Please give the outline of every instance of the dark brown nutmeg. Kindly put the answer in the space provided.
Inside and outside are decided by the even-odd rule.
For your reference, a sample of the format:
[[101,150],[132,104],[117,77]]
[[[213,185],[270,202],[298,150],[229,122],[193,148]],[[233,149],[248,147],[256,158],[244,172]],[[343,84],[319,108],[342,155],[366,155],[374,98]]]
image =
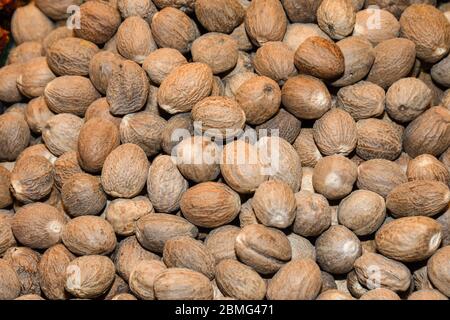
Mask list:
[[339,40],[344,38],[352,33],[355,23],[356,15],[356,11],[354,6],[352,0],[323,0],[317,10],[317,18],[318,24],[322,30],[324,30],[331,38]]
[[316,13],[321,1],[311,0],[282,0],[283,7],[290,21],[295,22],[308,23],[315,22],[316,18]]
[[202,25],[210,32],[219,32],[228,34],[230,33],[243,22],[245,15],[245,10],[239,0],[197,0],[195,3],[195,15]]
[[301,121],[293,115],[285,110],[281,108],[276,115],[267,121],[255,127],[257,133],[265,132],[262,130],[267,130],[265,131],[269,136],[271,132],[278,132],[278,136],[283,139],[290,143],[294,143],[295,139],[298,137],[301,130]]
[[5,161],[14,161],[23,150],[29,145],[30,139],[30,130],[23,116],[20,114],[13,112],[8,112],[0,115],[0,160]]
[[253,59],[253,64],[257,73],[270,78],[280,84],[284,84],[287,79],[297,73],[294,63],[294,52],[285,43],[278,41],[276,42],[268,42],[258,49]]

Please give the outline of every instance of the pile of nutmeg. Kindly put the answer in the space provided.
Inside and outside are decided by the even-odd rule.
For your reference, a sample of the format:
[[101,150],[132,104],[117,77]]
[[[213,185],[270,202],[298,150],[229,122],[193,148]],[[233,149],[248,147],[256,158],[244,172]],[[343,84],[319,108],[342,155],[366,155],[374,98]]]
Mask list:
[[450,296],[450,84],[450,4],[434,0],[59,0],[36,0],[16,10],[10,24],[15,45],[0,73],[0,101],[6,109],[0,118],[0,299],[96,299],[119,300],[152,299],[387,300],[447,300]]

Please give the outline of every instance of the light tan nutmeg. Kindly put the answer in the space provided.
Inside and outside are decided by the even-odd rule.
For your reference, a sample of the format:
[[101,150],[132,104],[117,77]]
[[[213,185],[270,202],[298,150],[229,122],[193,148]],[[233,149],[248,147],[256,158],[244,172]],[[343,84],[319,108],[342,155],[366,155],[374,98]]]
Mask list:
[[321,37],[314,36],[308,38],[299,46],[295,52],[294,59],[295,66],[296,66],[300,73],[308,74],[322,79],[329,80],[338,78],[345,72],[345,63],[343,54],[341,50],[333,41],[325,39]]
[[73,37],[74,33],[72,29],[71,29],[66,26],[60,26],[62,27],[58,27],[53,30],[43,39],[42,44],[42,50],[44,54],[45,54],[54,43],[60,39],[68,37]]
[[98,91],[103,94],[107,94],[106,93],[110,79],[114,73],[120,70],[119,66],[121,61],[123,60],[121,56],[115,53],[107,51],[100,51],[93,56],[90,60],[89,67],[89,77],[91,81]]
[[80,27],[74,30],[76,36],[83,39],[93,42],[97,44],[102,44],[111,39],[116,32],[121,22],[120,14],[118,10],[109,4],[101,1],[89,1],[82,4],[79,11],[80,19]]
[[30,100],[26,107],[25,112],[25,118],[29,127],[33,132],[38,133],[42,133],[47,121],[51,118],[54,114],[48,107],[43,96]]
[[77,146],[79,133],[83,124],[83,120],[75,115],[66,113],[62,113],[51,117],[47,122],[42,132],[42,137],[46,146],[55,156],[59,156],[66,152],[77,150]]
[[178,50],[170,48],[160,48],[150,53],[145,59],[142,66],[147,73],[151,81],[157,85],[160,85],[162,82],[170,73],[173,70],[177,67],[187,63],[186,59]]
[[152,260],[144,260],[137,264],[130,276],[129,285],[131,290],[135,295],[141,299],[146,300],[155,300],[154,293],[154,281],[157,276],[168,268],[166,266],[162,261]]
[[151,20],[154,14],[158,11],[155,5],[152,0],[114,0],[117,4],[117,8],[120,10],[121,16],[125,19],[132,16],[137,16],[143,18],[146,22],[151,23]]
[[260,46],[269,41],[281,41],[285,34],[287,26],[287,18],[282,5],[278,0],[257,0],[256,1],[252,1],[246,12],[245,21],[245,27],[250,39],[255,45]]
[[283,85],[287,79],[297,73],[294,63],[294,52],[285,43],[278,41],[276,42],[268,42],[258,49],[253,59],[253,64],[257,73],[261,75],[266,76]]
[[317,19],[319,27],[333,39],[341,40],[352,33],[355,23],[356,15],[356,11],[351,0],[323,0],[317,10]]
[[13,112],[8,112],[0,115],[0,160],[5,161],[14,161],[25,148],[29,145],[30,141],[30,130],[24,118],[21,114]]
[[64,0],[60,1],[44,0],[35,0],[35,4],[45,15],[54,20],[64,20],[70,16],[70,10],[68,13],[69,6],[78,6],[82,4],[83,0]]
[[110,112],[110,107],[106,99],[107,98],[101,98],[96,100],[92,103],[91,104],[86,111],[85,116],[85,122],[95,118],[98,118],[112,122],[118,129],[123,118],[121,118],[113,116]]
[[23,95],[31,98],[36,97],[43,95],[46,85],[56,77],[50,69],[47,63],[47,59],[44,57],[39,57],[30,60],[25,64],[21,73],[17,79],[17,86],[19,90]]
[[64,226],[66,223],[66,219],[63,213],[56,208],[47,204],[37,202],[26,205],[19,209],[13,217],[11,224],[12,230],[17,240],[23,245],[31,248],[40,249],[46,249],[60,242],[62,235]]
[[442,182],[445,184],[449,185],[450,181],[450,174],[447,167],[440,161],[435,157],[431,155],[427,154],[423,154],[409,161],[407,169],[407,176],[409,181],[418,180],[433,180]]
[[144,187],[147,176],[149,165],[145,152],[139,146],[129,143],[121,145],[112,151],[107,157],[104,163],[101,176],[102,184],[105,192],[114,197],[130,198],[139,194]]
[[194,9],[195,1],[196,0],[152,0],[159,9],[163,9],[167,7],[171,7],[176,8],[186,13],[192,13]]
[[44,55],[43,46],[40,42],[36,41],[27,41],[11,49],[8,55],[6,64],[24,63],[34,58],[41,57]]
[[0,101],[11,103],[18,102],[22,101],[22,95],[17,85],[17,79],[23,71],[24,64],[20,63],[15,64],[7,65],[1,68],[0,69]]
[[183,12],[173,7],[166,7],[154,15],[151,24],[152,33],[155,41],[160,48],[171,48],[176,49],[182,53],[186,53],[190,51],[193,41],[200,36],[200,33],[197,26],[193,20]]
[[350,114],[343,110],[334,107],[314,123],[313,134],[315,142],[319,150],[325,155],[331,155],[335,154],[348,155],[355,149],[357,141],[357,129],[356,124]]
[[20,44],[29,41],[37,41],[41,42],[45,37],[49,33],[54,29],[54,24],[42,11],[37,8],[34,2],[33,2],[25,6],[20,7],[15,11],[11,20],[11,27],[12,35],[16,44]]
[[[205,239],[205,244],[207,248],[211,253],[214,256],[216,264],[223,260],[228,259],[232,259],[237,260],[234,248],[235,240],[237,236],[240,231],[239,227],[231,225],[226,225],[221,227],[211,230]],[[241,211],[242,213],[242,206]]]
[[295,220],[292,229],[294,233],[305,237],[318,236],[331,226],[331,209],[327,200],[323,195],[306,190],[303,190],[295,194],[296,205]]
[[449,22],[443,13],[439,10],[431,5],[423,4],[413,4],[404,11],[400,19],[401,33],[402,36],[411,40],[415,43],[417,52],[417,57],[426,62],[433,63],[438,61],[448,53],[450,48],[450,26]]
[[202,25],[210,32],[219,32],[229,34],[238,26],[243,22],[245,15],[245,10],[239,0],[199,0],[195,2],[195,15]]
[[311,23],[293,23],[288,25],[285,35],[283,39],[283,43],[287,45],[294,53],[301,44],[308,38],[314,36],[321,37],[330,40],[327,34],[322,31],[317,24]]
[[400,30],[400,24],[394,15],[386,10],[373,7],[363,10],[356,13],[356,20],[353,32],[353,36],[361,36],[369,40],[374,45],[376,45],[382,41],[398,37]]
[[238,214],[240,209],[241,203],[239,195],[226,185],[222,183],[212,182],[205,182],[196,185],[188,189],[183,195],[180,202],[180,207],[183,214],[186,219],[195,225],[210,228],[221,226],[231,222]]
[[0,259],[0,299],[5,300],[12,300],[19,297],[21,290],[21,284],[17,274],[10,264],[10,263],[3,259]]
[[309,128],[302,128],[293,145],[299,156],[301,163],[301,165],[305,167],[309,167],[313,168],[316,164],[318,160],[322,158],[322,155],[317,147],[314,140],[313,133],[313,129]]

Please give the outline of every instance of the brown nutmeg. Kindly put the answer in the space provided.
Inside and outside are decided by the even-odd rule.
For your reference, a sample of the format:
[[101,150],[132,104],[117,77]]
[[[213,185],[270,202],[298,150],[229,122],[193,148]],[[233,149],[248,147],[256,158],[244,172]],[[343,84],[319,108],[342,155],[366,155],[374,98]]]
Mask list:
[[53,44],[60,39],[68,37],[73,37],[74,33],[72,29],[71,29],[66,26],[62,26],[54,29],[49,33],[45,37],[42,42],[42,47],[43,53],[46,53]]
[[[9,211],[3,211],[3,209],[1,213],[0,211],[0,255],[2,256],[8,249],[17,245],[11,226],[11,222],[13,216],[12,211],[10,215]],[[234,244],[233,246],[233,253],[234,251]],[[5,212],[7,213],[2,213]]]
[[56,157],[48,150],[44,144],[40,143],[37,143],[33,145],[28,147],[17,157],[16,162],[16,163],[20,161],[24,158],[26,158],[30,156],[41,156],[47,159],[52,164],[54,164]]
[[353,32],[353,36],[361,36],[369,40],[374,45],[376,45],[382,41],[398,37],[400,30],[400,24],[394,15],[386,10],[373,7],[363,10],[356,13],[355,26]]
[[154,300],[154,281],[157,276],[168,268],[166,266],[163,262],[155,260],[144,260],[137,264],[130,276],[129,284],[131,290],[135,295],[141,299],[146,300]]
[[173,7],[166,7],[154,15],[151,24],[151,28],[154,39],[160,48],[171,48],[176,49],[182,53],[186,53],[190,51],[193,41],[200,36],[200,33],[197,26],[193,20],[183,12]]
[[355,24],[356,12],[355,8],[351,0],[323,0],[317,10],[317,18],[318,24],[322,30],[326,32],[331,38],[340,40],[352,33]]
[[252,1],[246,12],[245,21],[245,28],[250,39],[255,45],[260,46],[269,41],[281,41],[283,38],[286,31],[287,23],[287,18],[282,5],[279,1],[273,0],[255,0],[257,1]]
[[[228,259],[237,259],[234,248],[236,238],[240,231],[240,228],[232,225],[226,225],[212,230],[206,237],[205,242],[206,247],[209,251],[214,256],[216,264],[223,260]],[[242,206],[241,211],[242,213]]]
[[360,297],[360,300],[401,300],[399,296],[394,292],[391,290],[383,288],[375,288],[377,289],[370,290],[364,294]]
[[31,98],[36,97],[43,95],[46,85],[55,78],[55,76],[48,66],[46,57],[38,57],[30,60],[23,66],[23,70],[17,78],[17,86],[19,90],[23,95]]
[[8,262],[3,259],[0,259],[0,299],[5,300],[12,300],[20,296],[21,289],[21,285],[18,277],[16,272]]
[[136,16],[140,17],[144,19],[149,23],[151,23],[151,20],[154,14],[158,11],[153,1],[149,0],[117,0],[117,7],[120,11],[122,17],[125,19],[132,16]]
[[407,171],[407,176],[409,181],[416,180],[433,180],[442,182],[448,186],[450,182],[450,174],[447,167],[441,162],[433,156],[427,154],[423,154],[409,161]]
[[17,211],[12,220],[11,225],[14,235],[19,242],[24,245],[31,248],[42,249],[48,248],[60,242],[63,230],[66,220],[63,213],[54,207],[47,204],[37,202],[30,204],[24,206]]
[[31,100],[27,105],[25,112],[25,118],[29,127],[33,132],[37,133],[41,133],[45,126],[47,121],[54,115],[52,111],[50,111],[43,96]]
[[349,293],[341,291],[337,289],[331,289],[321,293],[316,299],[317,300],[354,300],[354,299]]
[[97,177],[82,173],[75,173],[68,179],[64,183],[61,190],[61,195],[64,208],[67,213],[72,216],[75,217],[83,215],[98,215],[106,205],[106,195],[103,190],[100,181]]
[[257,73],[272,79],[278,83],[283,84],[286,80],[297,72],[294,63],[294,52],[287,45],[279,41],[277,42],[268,42],[258,49],[253,59],[253,64]]
[[320,194],[315,193],[305,190],[303,190],[295,194],[296,206],[296,214],[295,221],[293,225],[293,231],[297,234],[306,237],[321,235],[320,234],[330,227],[331,221],[331,210],[328,202],[326,198]]
[[408,296],[408,300],[448,300],[448,298],[440,292],[438,290],[432,289],[423,289],[414,292],[410,295]]
[[257,73],[256,75],[252,70],[250,71],[246,71],[242,72],[232,75],[227,76],[224,80],[224,84],[225,86],[224,90],[224,95],[231,98],[235,97],[237,91],[243,83],[250,79],[254,77],[257,77]]
[[433,63],[438,61],[448,53],[450,48],[450,25],[444,14],[439,10],[433,6],[425,4],[411,4],[403,13],[400,19],[401,32],[402,36],[411,40],[415,43],[417,52],[417,57],[427,62]]
[[219,32],[229,34],[238,26],[243,22],[245,15],[245,11],[239,0],[199,0],[195,2],[195,15],[202,25],[210,32]]
[[212,89],[213,79],[212,69],[208,65],[201,63],[188,63],[174,69],[163,81],[158,91],[158,103],[161,108],[172,114],[190,111],[196,103],[210,95]]
[[54,178],[55,184],[58,189],[61,189],[65,182],[69,180],[73,175],[78,173],[82,173],[82,170],[78,162],[77,157],[77,153],[74,151],[70,151],[63,154],[55,161],[54,166]]
[[313,168],[316,164],[318,160],[322,158],[322,156],[315,143],[313,135],[313,129],[309,128],[303,128],[298,136],[295,141],[293,145],[299,156],[300,157],[301,165],[305,167],[311,167]]
[[256,217],[252,207],[251,204],[251,200],[253,199],[250,199],[241,205],[241,209],[239,215],[239,223],[241,228],[242,228],[248,225],[255,224],[259,224],[259,222]]
[[170,48],[160,48],[150,53],[145,59],[142,66],[147,73],[151,81],[157,85],[160,85],[165,78],[169,75],[171,71],[180,66],[187,63],[186,59],[178,50]]
[[356,235],[344,226],[336,225],[338,226],[331,226],[328,230],[321,234],[319,238],[316,241],[316,247],[317,261],[321,268],[325,271],[336,274],[341,274],[346,273],[353,269],[353,265],[355,261],[361,254],[361,245],[360,241]]
[[146,181],[149,164],[144,151],[139,146],[129,143],[121,145],[113,150],[106,158],[102,169],[101,178],[102,184],[105,191],[108,194],[115,197],[130,198],[139,194],[142,190]]
[[79,6],[84,1],[80,0],[64,0],[55,2],[50,0],[35,0],[35,4],[45,15],[54,20],[62,20],[68,18],[70,14],[67,10],[71,6]]
[[306,23],[315,22],[316,18],[316,13],[321,1],[309,0],[282,0],[283,7],[290,21],[295,22],[299,22]]
[[91,81],[98,91],[102,93],[102,94],[106,94],[108,85],[110,79],[114,73],[120,70],[119,64],[123,60],[121,56],[115,53],[107,51],[100,51],[91,57],[89,64],[89,77]]
[[171,7],[176,8],[186,13],[191,13],[194,9],[195,1],[193,0],[152,0],[158,8],[163,9],[167,7]]
[[242,51],[247,51],[252,50],[253,46],[246,32],[245,27],[245,23],[243,23],[234,29],[234,31],[229,35],[237,41],[238,45],[238,49]]
[[112,122],[118,129],[122,120],[121,118],[113,116],[110,112],[110,107],[106,99],[107,98],[101,98],[96,100],[90,105],[86,111],[85,116],[85,122],[86,122],[94,118],[98,118]]
[[273,133],[277,132],[279,137],[285,140],[290,143],[294,143],[295,139],[298,137],[301,130],[301,121],[293,115],[285,110],[281,108],[276,115],[267,121],[255,127],[257,133],[267,133],[270,137]]
[[23,150],[29,145],[30,139],[30,130],[23,116],[20,114],[12,112],[8,112],[0,115],[0,160],[5,161],[14,161]]
[[116,237],[112,226],[103,218],[95,216],[79,216],[69,221],[65,226],[62,235],[62,240],[65,246],[73,253],[77,255],[93,255],[97,254],[102,255],[106,255],[112,252],[116,246]]
[[66,113],[62,113],[51,117],[47,122],[42,132],[42,137],[46,146],[54,155],[59,156],[66,152],[77,150],[77,145],[79,133],[83,124],[83,120],[75,115]]
[[20,102],[22,99],[22,95],[17,85],[17,79],[21,74],[24,68],[25,64],[19,63],[8,65],[0,68],[0,101],[9,102],[13,103],[14,102]]
[[315,249],[314,245],[306,238],[305,238],[294,233],[290,233],[288,236],[288,239],[291,245],[292,253],[292,260],[303,259],[310,259],[314,261],[316,260],[316,256]]
[[314,123],[313,132],[314,140],[319,150],[325,155],[329,155],[338,154],[347,155],[355,149],[357,141],[357,127],[351,115],[342,109],[333,108]]
[[49,33],[54,29],[54,24],[33,2],[25,6],[20,7],[15,11],[11,20],[11,27],[12,35],[16,44],[20,44],[29,41],[37,41],[41,42],[45,37]]
[[330,156],[327,156],[319,160],[314,170],[312,181],[314,189],[319,193],[323,195],[330,200],[334,200],[341,199],[351,192],[358,175],[357,166],[350,160],[341,155],[334,155]]
[[168,120],[166,125],[162,133],[161,147],[166,154],[171,154],[174,147],[179,143],[181,138],[186,138],[192,135],[194,131],[192,119],[190,113],[182,113],[173,116]]
[[[306,39],[310,37],[315,36],[321,37],[325,39],[330,39],[327,34],[322,31],[317,24],[309,23],[293,23],[288,25],[283,41],[294,53],[297,49]],[[293,1],[299,1],[295,0]],[[305,1],[311,1],[307,0]]]
[[43,56],[43,45],[38,41],[27,41],[12,48],[8,55],[7,64],[25,63],[34,58],[41,57]]
[[333,42],[321,37],[314,36],[308,38],[299,46],[295,52],[294,61],[299,72],[311,75],[326,80],[335,79],[339,77],[344,73],[345,67],[345,63],[343,54],[340,48]]
[[80,19],[80,27],[74,30],[76,36],[80,38],[88,40],[97,44],[102,44],[108,41],[116,32],[121,22],[120,12],[115,8],[107,3],[100,1],[89,1],[82,4],[79,11]]
[[443,59],[437,63],[432,66],[430,73],[433,80],[439,84],[445,87],[450,87],[450,77],[448,76],[448,72],[450,65],[450,59],[447,55],[447,57]]
[[6,169],[2,167],[0,167],[0,208],[2,209],[11,205],[13,201],[10,191],[9,187],[10,185],[10,177],[11,173]]
[[450,297],[450,278],[449,274],[450,266],[450,246],[445,246],[438,250],[428,261],[427,265],[428,275],[430,279],[433,284],[437,289],[448,297]]
[[205,182],[196,185],[193,187],[188,189],[183,195],[180,202],[180,208],[185,218],[195,225],[210,228],[217,227],[231,222],[239,213],[241,202],[238,194],[226,185],[221,183],[211,182]]
[[3,259],[8,262],[15,271],[18,277],[21,284],[21,295],[41,295],[40,278],[38,272],[38,266],[41,256],[38,252],[34,251],[29,248],[25,247],[12,247],[5,252]]

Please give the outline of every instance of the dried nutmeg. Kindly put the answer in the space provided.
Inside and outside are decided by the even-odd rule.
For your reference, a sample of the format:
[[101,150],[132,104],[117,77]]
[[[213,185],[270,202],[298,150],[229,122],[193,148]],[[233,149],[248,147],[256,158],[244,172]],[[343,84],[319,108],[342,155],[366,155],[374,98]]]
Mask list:
[[51,0],[36,0],[35,5],[47,16],[52,19],[57,20],[62,20],[68,18],[71,13],[67,12],[68,8],[73,5],[78,6],[84,1],[80,0],[64,0],[55,2]]
[[287,45],[282,42],[279,41],[275,42],[268,42],[258,49],[253,59],[253,64],[257,73],[272,79],[278,83],[283,84],[288,78],[297,73],[294,63],[294,51],[290,49]]
[[170,48],[160,48],[150,53],[145,59],[142,65],[142,67],[147,73],[151,81],[157,85],[160,85],[165,78],[176,68],[182,65],[188,63],[186,59],[178,50]]
[[1,68],[0,69],[0,101],[13,103],[14,102],[20,102],[22,98],[22,95],[17,85],[17,79],[22,72],[24,68],[24,64],[20,63],[15,64],[7,65]]
[[54,178],[55,186],[59,189],[61,189],[65,182],[69,180],[74,174],[78,173],[82,173],[82,169],[79,165],[77,158],[77,155],[75,151],[70,151],[63,154],[59,157],[57,159],[54,163]]
[[14,13],[11,19],[11,25],[12,35],[15,43],[19,45],[20,44],[29,41],[36,41],[41,42],[45,37],[49,33],[54,29],[54,24],[33,2],[27,5],[19,7]]
[[158,8],[162,9],[167,7],[171,7],[176,8],[182,11],[182,12],[191,13],[194,9],[195,1],[193,0],[152,0]]
[[344,38],[352,33],[355,24],[356,12],[352,0],[323,0],[317,10],[317,18],[318,24],[322,30],[326,32],[331,38],[339,40]]
[[107,292],[107,291],[112,285],[115,278],[115,270],[113,262],[107,257],[95,255],[90,255],[88,256],[79,257],[73,260],[67,265],[66,270],[65,289],[74,296],[82,299],[98,297]]
[[450,268],[450,246],[445,246],[438,250],[428,261],[427,265],[428,275],[431,281],[436,288],[448,297],[450,297],[450,278],[449,274]]
[[440,181],[447,185],[450,185],[450,173],[446,165],[431,155],[424,154],[412,159],[408,162],[407,175],[409,181],[416,180],[431,180]]
[[69,221],[65,226],[62,235],[62,240],[65,246],[73,253],[77,255],[106,255],[112,252],[116,246],[116,237],[112,226],[103,218],[95,216],[80,216]]
[[115,53],[107,51],[100,51],[91,57],[89,64],[89,77],[91,81],[98,91],[103,94],[106,94],[108,85],[111,77],[116,72],[120,71],[120,64],[123,60],[121,56]]
[[134,268],[130,276],[129,283],[131,291],[139,298],[145,300],[155,300],[154,291],[154,281],[156,277],[167,269],[166,265],[163,262],[155,260],[143,260]]
[[147,178],[149,163],[144,151],[139,146],[129,143],[121,145],[112,151],[107,157],[102,168],[101,179],[103,187],[106,193],[114,197],[130,198],[139,194],[142,190],[145,184]]
[[31,248],[42,249],[48,248],[60,242],[64,226],[66,222],[64,214],[54,207],[47,204],[37,202],[26,205],[19,209],[13,217],[11,224],[12,230],[16,238],[21,244]]
[[0,209],[6,208],[7,207],[11,205],[13,201],[10,191],[9,186],[10,188],[10,177],[11,173],[6,169],[2,167],[0,167]]
[[110,112],[110,107],[106,99],[107,98],[101,98],[96,100],[90,105],[86,111],[85,116],[85,120],[86,122],[94,118],[101,118],[105,120],[111,121],[115,126],[119,128],[122,119],[118,117],[112,116]]
[[[214,256],[216,264],[223,260],[228,259],[237,259],[234,248],[235,240],[240,231],[240,228],[232,225],[227,225],[214,229],[209,233],[205,240],[205,245],[209,252]],[[242,207],[241,210],[242,213]]]
[[431,256],[439,247],[442,237],[442,232],[440,224],[433,219],[428,217],[418,216],[413,217],[404,217],[393,220],[383,225],[377,232],[375,238],[377,249],[383,256],[403,262],[410,262],[421,261]]
[[297,234],[305,237],[318,236],[327,229],[328,229],[331,223],[331,209],[326,198],[320,194],[315,193],[305,190],[303,190],[295,194],[296,204],[296,212],[295,221],[291,229]]
[[154,14],[158,11],[155,5],[152,0],[118,0],[116,1],[112,1],[117,3],[117,7],[120,11],[121,15],[125,19],[132,16],[138,16],[144,19],[149,23],[151,23],[151,20]]
[[8,55],[7,62],[6,64],[19,64],[27,62],[32,59],[43,56],[43,45],[38,41],[27,41],[12,48]]
[[29,145],[30,139],[30,130],[24,118],[21,114],[13,112],[8,112],[0,115],[0,161],[14,161],[25,148]]
[[[17,245],[11,226],[11,222],[12,220],[13,214],[6,211],[7,213],[0,212],[0,256],[2,256],[8,249]],[[233,242],[233,253],[234,251],[234,240]]]
[[43,53],[46,53],[49,49],[57,40],[68,37],[73,37],[74,35],[73,29],[71,29],[66,26],[62,26],[54,29],[49,33],[45,37],[42,42],[42,49]]
[[55,78],[55,76],[48,66],[46,57],[38,57],[30,60],[23,66],[23,70],[17,78],[17,86],[19,90],[24,96],[32,98],[41,96],[44,92],[46,85]]
[[333,42],[321,37],[314,36],[306,39],[295,51],[294,62],[299,72],[311,75],[322,79],[329,80],[338,78],[344,73],[345,67],[345,63],[343,54],[340,48]]
[[[317,24],[309,23],[293,23],[288,25],[283,41],[294,53],[297,49],[306,39],[310,37],[315,36],[321,37],[325,39],[330,39],[327,34],[322,31]],[[299,1],[295,0],[293,1]]]
[[26,247],[12,247],[5,252],[3,259],[8,262],[15,271],[18,277],[21,284],[21,295],[41,295],[40,280],[38,270],[38,266],[41,256],[38,252],[32,250]]
[[20,296],[21,289],[21,285],[17,274],[10,264],[4,259],[0,259],[0,299],[5,300],[12,300]]
[[315,22],[316,18],[316,12],[321,2],[322,1],[310,0],[281,0],[285,11],[288,16],[290,21],[295,22],[305,22],[303,23],[311,22]]
[[375,45],[385,40],[398,37],[400,30],[400,24],[394,15],[386,10],[373,7],[357,12],[356,15],[355,26],[353,32],[353,36],[362,36],[369,40],[371,43]]
[[167,124],[162,132],[161,143],[162,150],[167,154],[172,154],[174,149],[181,139],[184,139],[191,136],[194,132],[194,128],[192,120],[190,113],[182,113],[177,115],[172,116],[167,122]]
[[314,261],[316,260],[316,256],[315,249],[314,245],[306,238],[305,238],[294,233],[290,233],[288,236],[288,239],[291,245],[292,253],[292,260],[303,259],[310,259]]
[[77,146],[79,134],[84,120],[72,114],[64,113],[51,117],[47,122],[42,132],[42,137],[46,146],[54,155],[59,156],[68,151],[77,151]]
[[245,15],[245,10],[239,0],[199,0],[195,2],[195,14],[200,23],[210,32],[220,32],[228,34],[230,33],[243,22]]
[[188,189],[182,196],[180,203],[181,210],[185,218],[197,226],[212,228],[224,225],[234,220],[234,219],[239,213],[241,202],[238,194],[226,185],[221,183],[211,182],[206,182],[195,185],[194,187]]
[[448,71],[450,66],[450,59],[447,55],[447,57],[443,59],[439,62],[433,65],[430,72],[432,79],[439,84],[446,87],[450,87],[450,79]]
[[160,107],[171,114],[190,111],[195,104],[211,94],[213,79],[212,69],[208,65],[201,63],[188,63],[174,69],[163,81],[158,91],[158,103]]
[[99,52],[99,48],[93,43],[89,41],[72,37],[67,37],[55,41],[49,48],[46,53],[49,66],[57,75],[73,75],[84,76],[88,75],[90,62],[94,55]]
[[153,39],[151,30],[149,25],[143,18],[136,16],[132,16],[125,19],[119,27],[116,34],[116,44],[118,52],[125,58],[132,60],[140,64],[142,64],[147,56],[153,51],[157,49],[156,43]]
[[360,300],[401,300],[399,296],[394,292],[391,290],[383,288],[375,288],[377,289],[370,290],[364,294],[360,297]]
[[354,300],[354,299],[349,293],[341,291],[337,289],[331,289],[321,293],[316,299],[317,300]]
[[107,199],[102,187],[100,181],[97,177],[84,173],[75,173],[68,179],[64,183],[61,190],[61,195],[64,208],[69,215],[75,217],[83,215],[96,215],[100,213],[105,206]]
[[30,100],[25,110],[25,118],[30,129],[35,133],[42,133],[47,121],[54,115],[49,109],[45,101],[44,97],[40,97]]
[[408,300],[448,300],[448,298],[440,292],[438,290],[432,289],[422,289],[424,290],[419,290],[414,292],[410,295],[408,296]]
[[297,152],[300,158],[301,164],[304,167],[309,167],[314,168],[318,160],[322,158],[322,156],[315,143],[313,136],[313,129],[309,128],[303,128],[293,144],[293,146]]
[[267,133],[268,137],[272,135],[271,133],[277,133],[279,138],[281,138],[292,144],[299,135],[301,130],[301,121],[293,115],[285,110],[281,108],[276,115],[267,121],[255,127],[256,131],[261,135],[261,133]]
[[417,57],[423,61],[433,63],[438,61],[448,53],[450,48],[450,26],[449,22],[443,13],[439,10],[431,5],[423,4],[411,4],[403,13],[400,19],[401,32],[402,36],[411,40],[415,43],[417,52]]
[[151,24],[151,28],[154,39],[160,48],[171,48],[176,49],[182,53],[186,53],[190,51],[193,41],[200,36],[200,33],[197,26],[193,20],[183,12],[173,7],[166,7],[153,16]]
[[438,181],[424,180],[415,180],[398,185],[390,192],[386,199],[386,206],[395,217],[412,216],[433,216],[441,212],[448,207],[450,199],[450,191],[446,184]]
[[322,270],[335,274],[343,274],[348,272],[353,269],[353,265],[355,261],[361,254],[361,243],[357,236],[347,228],[343,226],[338,225],[336,226],[331,226],[328,230],[321,234],[319,238],[316,241],[316,247],[317,261]]

